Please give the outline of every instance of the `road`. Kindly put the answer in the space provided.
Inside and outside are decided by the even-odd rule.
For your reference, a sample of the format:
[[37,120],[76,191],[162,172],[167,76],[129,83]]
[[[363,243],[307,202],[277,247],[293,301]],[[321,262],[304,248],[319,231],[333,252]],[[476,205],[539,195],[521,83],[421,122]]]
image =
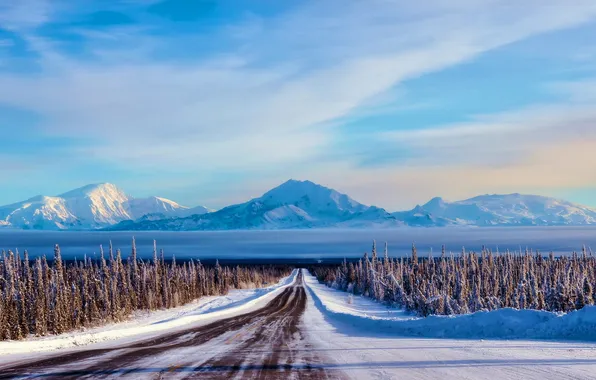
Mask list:
[[225,319],[203,326],[188,329],[127,345],[110,348],[79,351],[50,357],[32,362],[13,364],[0,369],[0,379],[37,377],[66,379],[71,378],[131,378],[228,379],[232,378],[253,379],[339,379],[345,377],[338,369],[327,369],[316,364],[326,361],[305,341],[300,326],[300,320],[306,308],[307,297],[300,272],[295,283],[288,287],[261,309],[242,315]]

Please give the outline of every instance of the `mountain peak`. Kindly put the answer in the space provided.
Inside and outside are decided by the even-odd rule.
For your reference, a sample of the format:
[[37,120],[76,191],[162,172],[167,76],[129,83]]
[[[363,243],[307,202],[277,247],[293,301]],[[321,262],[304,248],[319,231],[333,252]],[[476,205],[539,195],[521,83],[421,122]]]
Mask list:
[[147,198],[155,202],[161,202],[168,205],[178,207],[182,207],[187,208],[183,206],[172,200],[165,198],[157,196],[151,196]]
[[322,193],[320,192],[330,193],[335,191],[307,180],[304,181],[291,179],[265,193],[261,198],[274,198],[281,197],[285,199],[298,199],[306,195],[314,193]]
[[117,195],[122,196],[126,199],[125,193],[115,185],[110,183],[99,183],[95,184],[90,184],[70,191],[60,195],[57,197],[66,198],[64,199],[73,198],[77,198],[90,196],[94,194],[113,195]]
[[424,207],[419,205],[416,205],[412,211],[414,213],[421,213],[426,214],[428,213]]
[[426,209],[428,209],[438,207],[444,207],[446,203],[446,201],[441,197],[436,197],[434,198],[433,198],[424,205],[422,207]]
[[290,179],[288,180],[277,187],[275,188],[287,188],[291,187],[298,188],[315,188],[313,187],[325,188],[324,186],[320,185],[308,180],[302,180]]
[[348,196],[326,187],[307,180],[302,181],[291,179],[266,193],[258,200],[269,205],[293,205],[299,207],[312,215],[319,214],[331,215],[344,213],[349,214],[363,212],[369,207],[359,203]]

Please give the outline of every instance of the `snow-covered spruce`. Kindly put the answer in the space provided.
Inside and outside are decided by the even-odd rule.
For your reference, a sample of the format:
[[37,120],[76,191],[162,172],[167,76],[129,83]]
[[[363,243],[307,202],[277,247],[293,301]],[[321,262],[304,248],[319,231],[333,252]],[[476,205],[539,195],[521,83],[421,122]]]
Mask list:
[[516,253],[493,254],[491,250],[483,249],[481,253],[462,251],[460,255],[446,254],[444,247],[440,258],[419,259],[414,245],[411,259],[394,259],[389,257],[386,244],[384,259],[377,256],[376,244],[373,243],[372,258],[367,255],[356,264],[345,262],[340,266],[319,266],[311,268],[311,272],[322,282],[333,287],[368,297],[415,312],[422,316],[463,314],[484,310],[493,310],[506,307],[518,309],[531,309],[558,312],[567,312],[581,309],[596,302],[596,295],[593,291],[596,281],[596,258],[584,248],[580,256],[575,252],[569,257],[555,257],[552,253],[547,257],[528,251]]
[[165,260],[163,250],[159,254],[154,244],[153,260],[145,262],[137,259],[136,245],[133,239],[131,256],[123,262],[120,250],[114,251],[110,245],[107,261],[102,248],[99,262],[87,258],[83,261],[65,264],[62,259],[60,249],[56,244],[52,265],[43,256],[30,263],[26,250],[22,261],[18,252],[2,252],[0,264],[0,340],[21,339],[31,334],[41,336],[51,334],[58,334],[74,329],[122,320],[136,310],[152,310],[173,308],[205,296],[226,294],[231,288],[239,289],[257,287],[277,281],[292,272],[289,266],[249,266],[223,267],[218,264],[209,267],[194,261],[177,264],[174,257],[169,263]]

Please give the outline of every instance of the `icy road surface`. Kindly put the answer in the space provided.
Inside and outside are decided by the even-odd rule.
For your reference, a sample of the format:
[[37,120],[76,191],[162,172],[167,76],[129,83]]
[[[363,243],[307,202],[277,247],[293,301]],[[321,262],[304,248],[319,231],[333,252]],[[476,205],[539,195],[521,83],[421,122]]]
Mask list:
[[[51,353],[37,353],[35,358],[9,355],[0,356],[0,378],[26,378],[40,376],[44,378],[138,378],[265,379],[478,379],[596,379],[596,344],[553,341],[453,339],[402,337],[386,328],[387,320],[402,324],[417,320],[401,311],[388,310],[379,304],[361,297],[347,301],[346,294],[320,285],[304,270],[296,276],[294,282],[256,300],[255,306],[240,313],[223,314],[216,321],[164,331],[151,337],[143,336],[132,339],[109,341],[72,350],[58,350]],[[382,321],[383,328],[376,331],[370,327],[375,323],[360,323],[369,319]]]

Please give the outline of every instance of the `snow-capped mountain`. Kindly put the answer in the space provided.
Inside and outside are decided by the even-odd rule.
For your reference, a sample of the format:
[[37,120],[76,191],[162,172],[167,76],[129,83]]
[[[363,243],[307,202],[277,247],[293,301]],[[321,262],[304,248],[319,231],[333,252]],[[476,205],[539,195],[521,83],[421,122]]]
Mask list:
[[259,197],[242,204],[230,206],[212,213],[201,215],[195,215],[185,218],[176,218],[165,220],[147,220],[136,222],[123,222],[110,229],[135,230],[217,230],[240,229],[278,229],[332,227],[363,227],[396,225],[401,224],[386,211],[377,207],[364,205],[352,199],[346,195],[309,181],[290,180]]
[[234,205],[209,214],[178,218],[146,218],[136,221],[125,221],[110,228],[117,230],[209,230],[318,228],[331,227],[344,228],[397,227],[401,226],[424,227],[435,227],[465,225],[474,226],[490,226],[575,225],[596,224],[596,210],[569,202],[541,196],[513,194],[507,195],[486,195],[456,202],[448,202],[440,198],[435,198],[421,206],[416,206],[413,210],[390,213],[381,208],[363,205],[346,195],[329,188],[307,181],[290,180],[259,197],[242,204]]
[[[425,214],[434,221],[433,225],[465,225],[486,226],[509,225],[529,226],[536,225],[581,225],[596,224],[596,209],[549,197],[533,195],[516,194],[502,195],[484,195],[456,202],[448,202],[440,198],[435,198],[422,206],[417,206],[414,210],[404,213],[411,213],[415,211],[419,214]],[[404,212],[391,214],[401,220]]]
[[164,198],[152,196],[147,198],[129,198],[128,205],[131,211],[131,215],[135,220],[145,218],[151,218],[162,219],[174,217],[184,217],[192,215],[199,215],[208,213],[214,211],[203,206],[199,206],[191,208],[181,205],[171,200]]
[[596,224],[596,209],[549,197],[517,194],[499,195],[484,195],[461,201],[450,202],[438,197],[411,210],[392,213],[378,207],[364,205],[337,191],[308,181],[290,180],[250,201],[213,211],[201,206],[189,208],[167,199],[158,197],[138,198],[131,197],[112,184],[89,185],[57,196],[38,196],[22,202],[0,207],[0,227],[7,227],[31,229],[100,229],[123,230],[219,230],[244,229],[347,228],[395,227],[490,226],[583,225]]
[[0,225],[28,229],[92,229],[103,228],[127,220],[135,220],[148,215],[158,215],[162,218],[187,216],[193,213],[203,213],[209,210],[202,207],[189,208],[167,199],[158,197],[136,198],[129,196],[113,184],[105,183],[90,185],[56,196],[38,196],[25,201],[5,206],[0,206]]
[[416,206],[415,208],[409,211],[405,211],[397,212],[390,214],[400,221],[405,225],[415,227],[431,227],[446,226],[454,223],[449,220],[442,217],[438,217],[432,214],[427,210],[420,206]]

